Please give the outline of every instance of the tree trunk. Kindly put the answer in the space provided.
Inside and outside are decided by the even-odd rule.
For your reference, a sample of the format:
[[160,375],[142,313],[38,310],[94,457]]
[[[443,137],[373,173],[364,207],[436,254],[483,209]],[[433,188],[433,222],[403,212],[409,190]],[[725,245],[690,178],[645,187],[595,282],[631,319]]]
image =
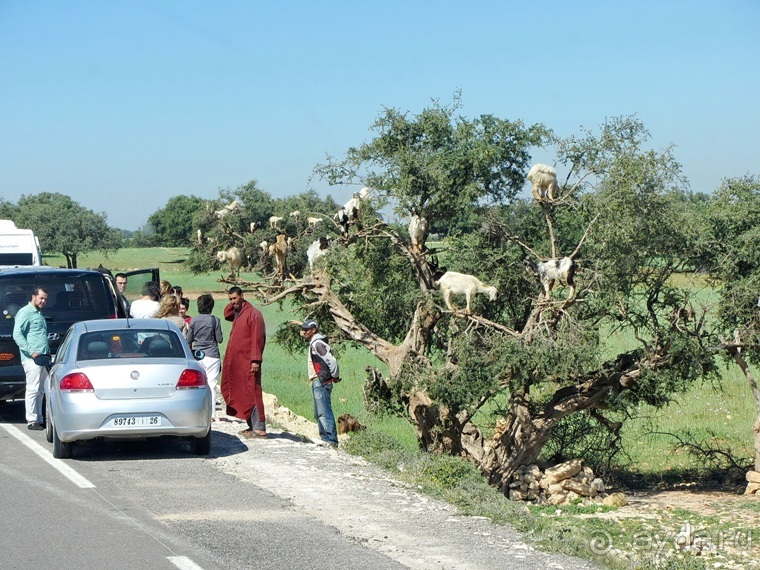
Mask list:
[[[753,426],[755,458],[754,467],[754,471],[760,471],[760,389],[746,361],[743,357],[742,352],[740,347],[731,347],[729,352],[744,374],[751,389],[755,402],[758,415],[757,419]],[[737,331],[734,339],[737,344],[741,344],[741,339]]]
[[518,467],[536,462],[544,445],[550,436],[551,430],[546,425],[539,427],[531,416],[528,406],[528,400],[523,394],[513,396],[510,400],[507,417],[503,424],[499,424],[490,445],[486,447],[480,466],[481,471],[487,476],[490,484],[499,489],[502,493],[507,494],[512,475]]

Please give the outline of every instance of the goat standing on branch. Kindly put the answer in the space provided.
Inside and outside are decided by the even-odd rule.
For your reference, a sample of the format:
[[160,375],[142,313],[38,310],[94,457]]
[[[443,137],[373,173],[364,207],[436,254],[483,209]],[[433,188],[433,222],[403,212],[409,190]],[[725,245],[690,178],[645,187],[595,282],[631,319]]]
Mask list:
[[323,236],[313,242],[307,249],[307,257],[310,270],[313,270],[314,264],[318,258],[326,254],[329,246],[328,238]]
[[549,298],[556,280],[564,281],[570,288],[568,300],[574,299],[575,290],[574,275],[577,269],[577,265],[571,257],[565,257],[546,260],[537,264],[528,258],[524,259],[526,268],[538,276],[542,285],[545,297]]
[[242,266],[243,259],[240,250],[236,247],[232,247],[225,251],[218,251],[216,255],[218,261],[221,263],[227,262],[231,269],[231,276],[237,279],[239,277],[239,273]]
[[413,251],[420,252],[424,251],[425,243],[428,233],[428,225],[427,220],[423,217],[419,216],[417,212],[413,211],[408,228],[410,239],[411,248]]
[[283,218],[279,216],[271,216],[269,219],[269,225],[271,229],[279,229],[278,225],[281,220],[282,222]]
[[541,164],[534,164],[528,173],[527,178],[532,184],[532,193],[537,202],[550,201],[554,201],[555,191],[558,192],[557,175],[555,169],[547,165]]
[[497,298],[497,289],[492,286],[486,285],[474,276],[451,271],[447,271],[439,280],[435,282],[435,286],[439,288],[444,301],[448,309],[452,311],[457,311],[452,302],[453,295],[458,294],[464,294],[466,297],[466,312],[471,313],[471,303],[473,296],[477,293],[483,293],[488,295],[490,300],[493,301]]

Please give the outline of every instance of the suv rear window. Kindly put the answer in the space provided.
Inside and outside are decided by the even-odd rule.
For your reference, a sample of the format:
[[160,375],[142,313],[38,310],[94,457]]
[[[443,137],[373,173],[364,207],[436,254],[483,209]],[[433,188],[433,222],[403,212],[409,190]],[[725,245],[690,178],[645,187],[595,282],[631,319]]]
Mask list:
[[8,275],[0,280],[0,312],[6,323],[11,323],[19,309],[29,303],[34,284],[38,283],[48,291],[48,301],[42,312],[47,320],[54,321],[74,322],[84,320],[108,318],[110,314],[110,308],[113,303],[108,300],[103,278],[98,274],[49,274],[35,275],[36,279],[30,283],[30,275]]

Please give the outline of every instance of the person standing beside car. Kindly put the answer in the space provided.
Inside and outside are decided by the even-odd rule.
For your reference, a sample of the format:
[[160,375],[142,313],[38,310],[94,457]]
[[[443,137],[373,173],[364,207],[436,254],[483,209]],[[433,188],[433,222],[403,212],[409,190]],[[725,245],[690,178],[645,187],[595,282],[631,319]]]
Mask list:
[[240,433],[245,438],[266,438],[266,430],[261,377],[261,366],[266,339],[265,325],[262,313],[244,298],[241,287],[233,286],[228,291],[229,304],[224,308],[224,319],[233,323],[223,362],[223,371],[221,392],[227,407],[227,415],[237,417],[247,422],[248,427]]
[[191,319],[186,337],[189,345],[195,350],[200,350],[205,353],[204,357],[200,362],[206,372],[207,380],[212,397],[212,421],[216,421],[217,417],[216,413],[217,387],[221,366],[219,345],[223,340],[223,336],[220,319],[211,314],[214,306],[213,296],[209,293],[204,293],[197,298],[198,315]]
[[114,277],[115,283],[119,292],[121,296],[121,302],[125,317],[130,315],[130,304],[126,296],[126,290],[128,281],[127,276],[123,273],[117,273]]
[[317,422],[320,438],[327,444],[333,447],[338,447],[338,438],[335,419],[331,404],[331,394],[334,383],[340,382],[340,373],[338,363],[327,343],[327,337],[317,332],[318,326],[316,321],[308,318],[301,326],[301,336],[310,344],[307,353],[307,376],[311,385],[314,404],[314,415]]
[[20,309],[15,317],[13,333],[13,338],[19,348],[20,356],[26,379],[25,403],[27,426],[30,430],[44,430],[42,411],[42,404],[44,392],[44,382],[47,377],[47,369],[36,364],[33,359],[41,354],[48,354],[50,350],[48,342],[47,324],[41,310],[47,304],[48,292],[44,287],[38,286],[33,289],[30,303]]
[[160,307],[159,299],[161,298],[159,284],[153,280],[145,283],[141,291],[142,297],[136,300],[131,303],[130,314],[132,318],[154,318]]

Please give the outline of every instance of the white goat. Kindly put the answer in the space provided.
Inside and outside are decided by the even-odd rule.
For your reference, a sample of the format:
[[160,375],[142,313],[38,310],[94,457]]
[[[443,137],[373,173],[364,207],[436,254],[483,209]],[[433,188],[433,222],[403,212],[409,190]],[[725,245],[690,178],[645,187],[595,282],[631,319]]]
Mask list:
[[300,217],[301,213],[298,209],[289,213],[289,217],[293,219],[296,224],[300,221]]
[[352,198],[347,201],[343,208],[347,214],[349,222],[356,221],[358,220],[361,214],[361,203],[362,201],[358,192],[353,194]]
[[326,254],[329,246],[329,242],[327,237],[321,237],[314,241],[308,248],[306,252],[310,270],[313,270],[314,264],[318,258]]
[[368,200],[370,198],[371,190],[373,190],[369,187],[365,186],[359,191],[358,196],[362,201]]
[[323,221],[323,219],[319,217],[307,217],[307,223],[309,227],[315,227],[315,226]]
[[445,303],[449,310],[456,311],[452,303],[453,295],[458,294],[464,294],[466,297],[466,312],[471,313],[471,303],[473,296],[477,293],[481,293],[488,294],[490,300],[493,301],[497,298],[497,289],[492,286],[486,285],[474,276],[451,271],[447,271],[435,284],[439,289]]
[[531,168],[526,178],[532,183],[532,191],[535,199],[539,202],[547,199],[550,201],[554,200],[554,193],[558,190],[557,175],[555,169],[547,165],[541,164],[534,164]]
[[410,242],[413,250],[420,252],[424,251],[425,242],[428,232],[428,227],[427,220],[415,213],[411,216],[408,231],[410,238]]
[[259,247],[262,252],[266,253],[268,252],[269,244],[266,240],[264,240],[260,242]]
[[341,234],[345,236],[348,234],[348,225],[349,221],[347,212],[346,212],[345,208],[341,208],[334,216],[334,218],[340,226],[341,230]]
[[243,259],[240,250],[236,247],[232,247],[225,251],[218,251],[216,255],[218,261],[222,263],[227,262],[231,269],[232,275],[236,277],[239,275],[240,269],[242,266]]
[[202,230],[199,228],[196,233],[197,233],[197,244],[200,246],[204,245],[203,244],[203,237]]
[[222,218],[234,211],[238,208],[239,204],[237,200],[233,200],[232,202],[224,206],[219,210],[215,211],[215,215],[219,218]]
[[575,292],[574,275],[577,269],[577,266],[573,259],[568,257],[550,259],[545,262],[541,262],[537,264],[528,258],[525,259],[525,267],[539,277],[543,288],[545,297],[549,297],[556,280],[563,280],[570,288],[568,300],[573,299]]
[[269,219],[269,224],[270,228],[275,229],[279,229],[278,224],[279,222],[283,220],[283,217],[275,216],[271,216]]
[[260,222],[256,221],[252,221],[251,223],[250,221],[249,228],[250,232],[253,233],[259,226],[260,228]]

